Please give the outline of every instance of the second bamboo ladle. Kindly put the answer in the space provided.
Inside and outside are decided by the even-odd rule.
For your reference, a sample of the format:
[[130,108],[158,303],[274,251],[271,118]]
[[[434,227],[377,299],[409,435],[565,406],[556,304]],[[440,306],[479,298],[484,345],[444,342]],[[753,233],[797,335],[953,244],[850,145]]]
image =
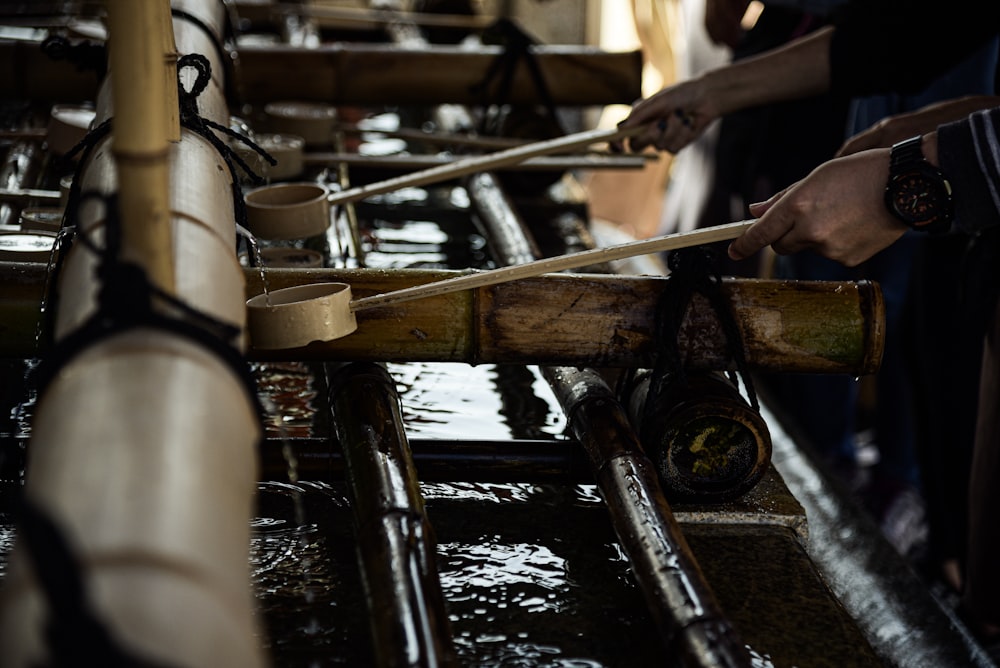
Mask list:
[[286,288],[255,296],[247,301],[248,318],[252,347],[259,349],[283,349],[300,347],[315,341],[329,341],[351,334],[357,327],[355,313],[362,310],[532,277],[547,273],[646,254],[736,238],[755,222],[751,220],[678,233],[555,257],[456,277],[359,299],[352,299],[350,285],[343,283],[318,283]]

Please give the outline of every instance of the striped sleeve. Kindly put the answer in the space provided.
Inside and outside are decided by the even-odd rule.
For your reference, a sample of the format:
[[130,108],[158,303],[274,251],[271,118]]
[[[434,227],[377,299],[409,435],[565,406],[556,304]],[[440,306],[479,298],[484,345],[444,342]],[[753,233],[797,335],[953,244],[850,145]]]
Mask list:
[[956,225],[961,229],[972,234],[988,227],[1000,225],[1000,107],[973,113],[964,120],[940,126],[938,130],[938,152],[940,167],[952,184],[956,207]]

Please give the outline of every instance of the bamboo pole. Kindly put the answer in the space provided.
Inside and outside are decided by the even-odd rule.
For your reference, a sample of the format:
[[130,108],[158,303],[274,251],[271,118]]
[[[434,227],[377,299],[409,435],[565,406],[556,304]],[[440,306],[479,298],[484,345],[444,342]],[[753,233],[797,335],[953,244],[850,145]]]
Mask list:
[[405,431],[394,379],[380,366],[372,364],[355,364],[329,369],[331,421],[346,462],[359,547],[359,560],[367,596],[377,666],[452,666],[457,664],[435,561],[436,546],[430,522],[426,515],[416,472]]
[[174,292],[171,230],[169,218],[168,139],[172,135],[167,104],[170,99],[165,62],[164,11],[162,2],[136,2],[132,0],[108,0],[108,17],[111,36],[109,43],[109,63],[115,83],[112,90],[115,113],[112,148],[117,167],[122,228],[122,257],[144,267],[152,282],[167,292]]

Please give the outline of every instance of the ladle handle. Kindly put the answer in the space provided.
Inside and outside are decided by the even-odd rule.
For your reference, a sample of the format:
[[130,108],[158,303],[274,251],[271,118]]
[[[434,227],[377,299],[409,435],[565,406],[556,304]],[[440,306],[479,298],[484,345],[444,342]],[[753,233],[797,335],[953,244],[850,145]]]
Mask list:
[[328,201],[333,205],[351,202],[409,187],[418,187],[474,173],[520,163],[531,158],[576,149],[600,142],[613,141],[634,135],[645,129],[645,126],[635,126],[624,129],[602,129],[570,134],[550,140],[535,142],[488,154],[457,160],[453,162],[385,180],[348,189],[330,195]]
[[736,238],[756,221],[748,220],[685,232],[574,253],[457,277],[354,300],[350,302],[350,311],[356,311],[507,282],[577,267],[622,259],[644,254],[669,250]]

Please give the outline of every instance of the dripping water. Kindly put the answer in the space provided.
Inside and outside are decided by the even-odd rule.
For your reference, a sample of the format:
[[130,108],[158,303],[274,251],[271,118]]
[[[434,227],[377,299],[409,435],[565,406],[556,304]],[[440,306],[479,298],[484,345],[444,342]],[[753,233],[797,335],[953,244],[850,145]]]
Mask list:
[[251,263],[258,268],[262,289],[265,296],[265,301],[267,306],[271,306],[270,289],[265,266],[259,241],[250,231],[241,225],[236,224],[236,230],[238,235],[244,239],[248,247],[250,254]]

